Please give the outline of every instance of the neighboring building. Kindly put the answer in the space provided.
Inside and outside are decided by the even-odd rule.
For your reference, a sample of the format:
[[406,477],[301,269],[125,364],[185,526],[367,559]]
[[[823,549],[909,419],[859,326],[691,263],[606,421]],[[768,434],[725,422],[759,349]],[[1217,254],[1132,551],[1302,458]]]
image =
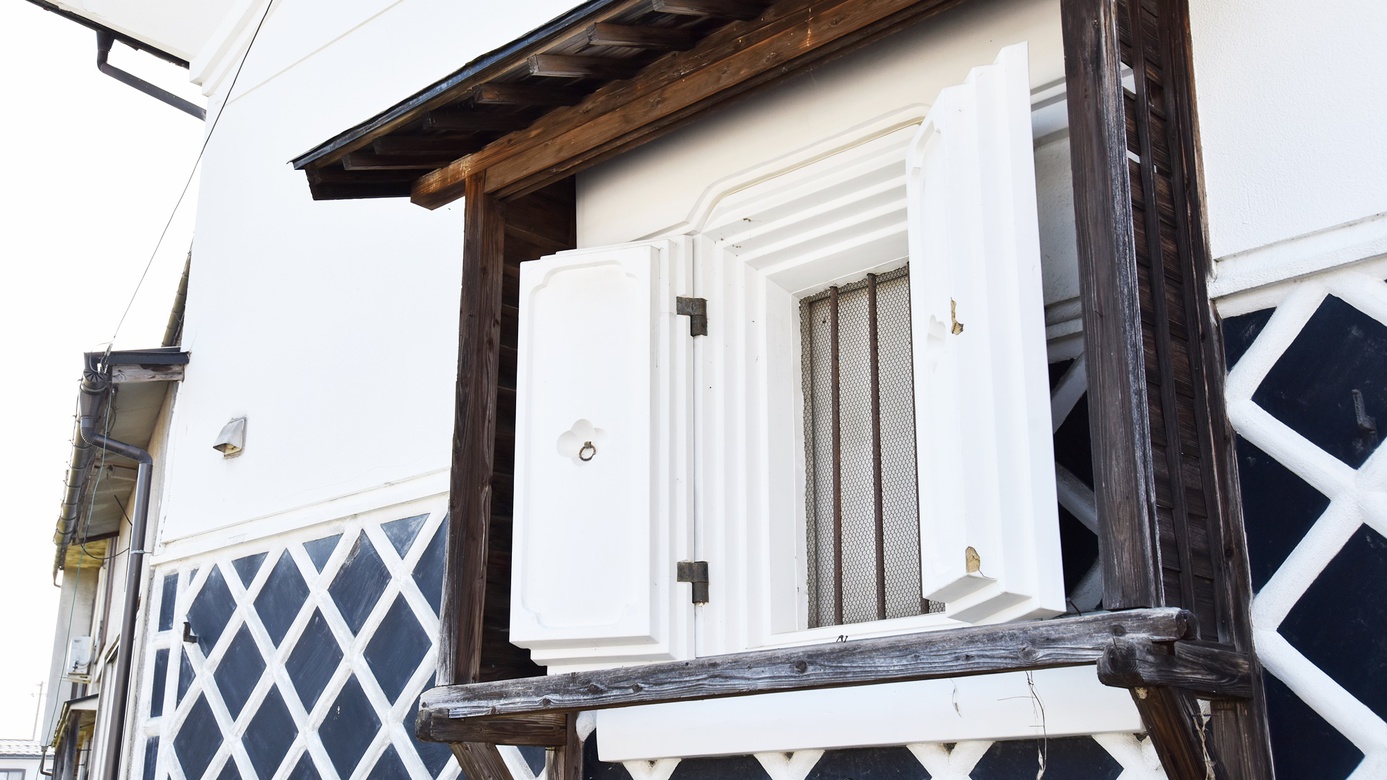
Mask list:
[[43,767],[44,757],[44,749],[39,743],[25,740],[0,740],[0,780],[38,780],[41,776],[40,772]]
[[62,704],[46,726],[58,778],[431,778],[661,778],[1240,778],[1366,778],[1387,775],[1381,589],[1387,585],[1387,457],[1379,452],[1387,386],[1387,148],[1379,143],[1387,76],[1370,58],[1387,12],[1366,0],[1318,8],[1189,0],[589,0],[548,0],[505,11],[437,0],[197,4],[61,3],[56,9],[185,65],[210,99],[194,250],[169,336],[160,349],[87,356],[82,415],[57,541],[64,594],[51,689]]

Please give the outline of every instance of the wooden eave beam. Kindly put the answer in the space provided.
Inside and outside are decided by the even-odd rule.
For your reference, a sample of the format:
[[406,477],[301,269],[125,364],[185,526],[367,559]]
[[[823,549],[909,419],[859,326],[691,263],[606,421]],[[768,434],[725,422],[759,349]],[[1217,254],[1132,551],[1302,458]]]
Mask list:
[[469,63],[460,70],[373,118],[336,136],[294,159],[293,164],[297,169],[309,170],[335,164],[345,154],[369,146],[377,139],[408,127],[429,112],[441,110],[468,97],[475,88],[523,65],[530,54],[541,53],[571,38],[586,25],[618,18],[647,7],[650,0],[591,0],[558,18],[526,37]]
[[841,0],[826,6],[811,0],[783,0],[754,21],[730,23],[685,52],[673,52],[653,62],[630,81],[607,84],[571,108],[552,111],[527,128],[504,136],[480,151],[421,177],[413,189],[412,200],[428,208],[437,208],[463,195],[468,174],[485,171],[486,190],[506,199],[537,189],[616,153],[636,147],[706,111],[788,73],[870,43],[912,21],[958,4],[964,0]]
[[1113,636],[1121,636],[1151,642],[1173,642],[1191,635],[1190,613],[1172,608],[1089,615],[1045,621],[964,628],[951,631],[868,639],[823,645],[765,650],[675,662],[466,685],[443,686],[426,692],[421,702],[420,737],[446,742],[445,734],[464,727],[443,724],[451,720],[556,713],[789,691],[923,680],[1098,663]]

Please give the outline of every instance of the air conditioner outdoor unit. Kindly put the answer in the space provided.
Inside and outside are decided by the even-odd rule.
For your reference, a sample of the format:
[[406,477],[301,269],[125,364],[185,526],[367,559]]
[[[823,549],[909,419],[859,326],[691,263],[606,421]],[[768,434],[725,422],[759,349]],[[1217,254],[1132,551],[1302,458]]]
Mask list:
[[92,659],[93,641],[90,636],[73,637],[70,641],[66,664],[66,676],[85,677],[89,672]]

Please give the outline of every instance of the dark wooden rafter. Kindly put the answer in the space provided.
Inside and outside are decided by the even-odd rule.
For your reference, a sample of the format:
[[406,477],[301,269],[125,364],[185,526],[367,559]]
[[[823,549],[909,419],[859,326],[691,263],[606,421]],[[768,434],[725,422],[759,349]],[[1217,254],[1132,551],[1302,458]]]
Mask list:
[[530,75],[554,78],[580,78],[623,79],[629,78],[639,71],[642,63],[634,60],[578,55],[565,55],[544,54],[531,56],[528,61]]
[[669,28],[608,23],[595,23],[588,28],[587,35],[588,43],[594,46],[607,46],[666,51],[686,50],[696,43],[698,36],[692,31],[681,28]]
[[472,101],[479,105],[507,105],[552,107],[573,105],[580,101],[581,95],[572,90],[550,87],[513,84],[488,84],[477,87],[472,94]]
[[[1183,655],[1128,645],[1115,646],[1099,671],[1105,682],[1129,688],[1172,778],[1272,776],[1264,707],[1248,617],[1250,588],[1229,429],[1223,403],[1221,341],[1205,286],[1209,265],[1200,201],[1186,0],[1063,0],[1069,102],[1091,418],[1095,444],[1095,496],[1098,504],[1105,607],[1115,609],[1179,606],[1196,613],[1205,644]],[[1211,729],[1206,727],[1193,698],[1213,698],[1196,672],[1244,675],[1240,665],[1247,666],[1242,696],[1214,702]],[[1123,88],[1124,65],[1134,88]]]
[[[518,114],[473,110],[441,109],[428,113],[422,120],[422,129],[426,131],[466,134],[507,132],[522,128],[530,123],[531,118]],[[419,140],[419,136],[407,136],[400,139],[406,143],[410,143]],[[393,136],[385,136],[385,141]]]

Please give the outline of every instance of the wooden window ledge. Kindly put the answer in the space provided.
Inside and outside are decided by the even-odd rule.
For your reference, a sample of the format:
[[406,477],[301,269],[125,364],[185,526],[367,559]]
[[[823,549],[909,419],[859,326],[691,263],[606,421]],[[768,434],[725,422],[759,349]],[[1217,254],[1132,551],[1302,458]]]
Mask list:
[[416,727],[419,738],[435,742],[562,746],[567,738],[568,715],[579,711],[791,691],[924,680],[1093,664],[1104,684],[1134,689],[1155,686],[1181,688],[1203,698],[1244,698],[1252,690],[1248,659],[1222,647],[1194,641],[1194,621],[1190,612],[1172,607],[1092,614],[1023,623],[984,626],[800,647],[770,649],[667,663],[434,688],[422,696]]

